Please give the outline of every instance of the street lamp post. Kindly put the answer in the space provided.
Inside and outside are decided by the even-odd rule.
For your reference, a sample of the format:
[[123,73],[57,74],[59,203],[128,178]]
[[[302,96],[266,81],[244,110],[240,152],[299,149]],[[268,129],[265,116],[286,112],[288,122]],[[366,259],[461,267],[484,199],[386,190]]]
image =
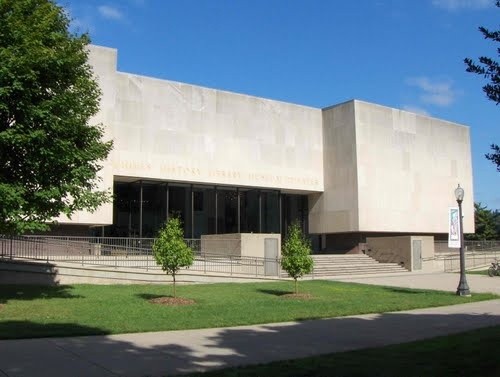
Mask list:
[[464,196],[464,190],[458,185],[454,192],[459,209],[459,214],[460,236],[460,279],[459,284],[457,288],[456,294],[460,296],[469,296],[471,295],[468,284],[466,279],[465,270],[464,242],[463,222],[462,213],[462,203]]

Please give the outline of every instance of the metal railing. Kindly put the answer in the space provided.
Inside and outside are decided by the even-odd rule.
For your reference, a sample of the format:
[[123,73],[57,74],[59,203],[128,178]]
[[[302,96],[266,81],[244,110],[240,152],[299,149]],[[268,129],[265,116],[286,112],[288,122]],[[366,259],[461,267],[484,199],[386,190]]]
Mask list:
[[[145,270],[160,270],[152,254],[152,245],[153,239],[137,239],[90,237],[25,236],[8,238],[0,236],[0,259],[17,259],[42,260],[48,262],[57,262],[72,263],[84,266],[93,266],[117,268],[129,268]],[[194,239],[185,240],[195,251],[195,261],[187,270],[204,274],[213,273],[236,275],[269,276],[280,276],[279,259],[272,259],[227,255],[222,255],[228,250],[221,250],[221,254],[207,253],[200,249],[200,240]],[[234,247],[234,240],[229,240],[231,249]],[[219,245],[224,246],[223,240],[218,240]]]
[[[473,269],[482,267],[486,267],[496,260],[500,260],[500,251],[490,251],[486,252],[469,252],[465,253],[465,269]],[[460,259],[459,255],[452,255],[443,257],[444,263],[444,271],[447,272],[457,271],[460,270]]]
[[[500,240],[486,240],[482,241],[476,240],[465,240],[464,244],[465,260],[465,269],[471,269],[478,268],[487,266],[496,259],[500,259]],[[448,248],[448,241],[435,241],[435,259],[443,261],[445,272],[458,271],[460,268],[460,248]]]
[[[120,250],[123,252],[133,249],[151,249],[154,242],[154,238],[139,238],[117,237],[90,237],[68,236],[56,236],[34,235],[27,235],[22,238],[38,241],[49,242],[52,244],[58,244],[62,246],[67,246],[69,251],[69,247],[76,245],[101,245],[101,250]],[[192,248],[195,253],[200,253],[200,239],[185,239],[185,241],[190,248]]]
[[[465,240],[464,247],[465,251],[500,251],[500,240],[486,240],[482,241],[472,240]],[[435,249],[435,253],[459,253],[459,248],[448,248],[448,241],[434,241]]]

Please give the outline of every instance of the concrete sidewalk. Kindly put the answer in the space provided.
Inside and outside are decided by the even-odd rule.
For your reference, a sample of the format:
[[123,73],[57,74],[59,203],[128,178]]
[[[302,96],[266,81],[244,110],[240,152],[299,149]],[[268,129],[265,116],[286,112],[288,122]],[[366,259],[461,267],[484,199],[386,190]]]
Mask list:
[[332,319],[227,328],[83,337],[16,340],[0,341],[0,376],[52,376],[164,376],[241,365],[261,363],[364,348],[406,342],[465,331],[488,326],[500,325],[500,300],[400,312],[353,316]]

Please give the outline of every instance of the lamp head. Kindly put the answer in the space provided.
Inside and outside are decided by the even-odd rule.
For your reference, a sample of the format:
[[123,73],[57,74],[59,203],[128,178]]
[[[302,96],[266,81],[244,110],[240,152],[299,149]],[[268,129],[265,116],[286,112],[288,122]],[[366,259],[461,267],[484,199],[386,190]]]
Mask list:
[[457,202],[461,203],[463,200],[464,196],[464,192],[463,188],[460,187],[460,184],[458,184],[458,186],[454,191]]

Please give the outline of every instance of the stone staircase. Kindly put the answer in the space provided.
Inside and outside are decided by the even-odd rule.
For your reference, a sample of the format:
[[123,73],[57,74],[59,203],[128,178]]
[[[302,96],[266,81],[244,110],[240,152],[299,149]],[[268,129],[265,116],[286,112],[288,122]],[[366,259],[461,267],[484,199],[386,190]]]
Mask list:
[[330,255],[312,255],[314,262],[314,266],[313,277],[327,277],[345,275],[385,274],[408,272],[408,270],[396,263],[381,263],[365,254],[334,254]]

